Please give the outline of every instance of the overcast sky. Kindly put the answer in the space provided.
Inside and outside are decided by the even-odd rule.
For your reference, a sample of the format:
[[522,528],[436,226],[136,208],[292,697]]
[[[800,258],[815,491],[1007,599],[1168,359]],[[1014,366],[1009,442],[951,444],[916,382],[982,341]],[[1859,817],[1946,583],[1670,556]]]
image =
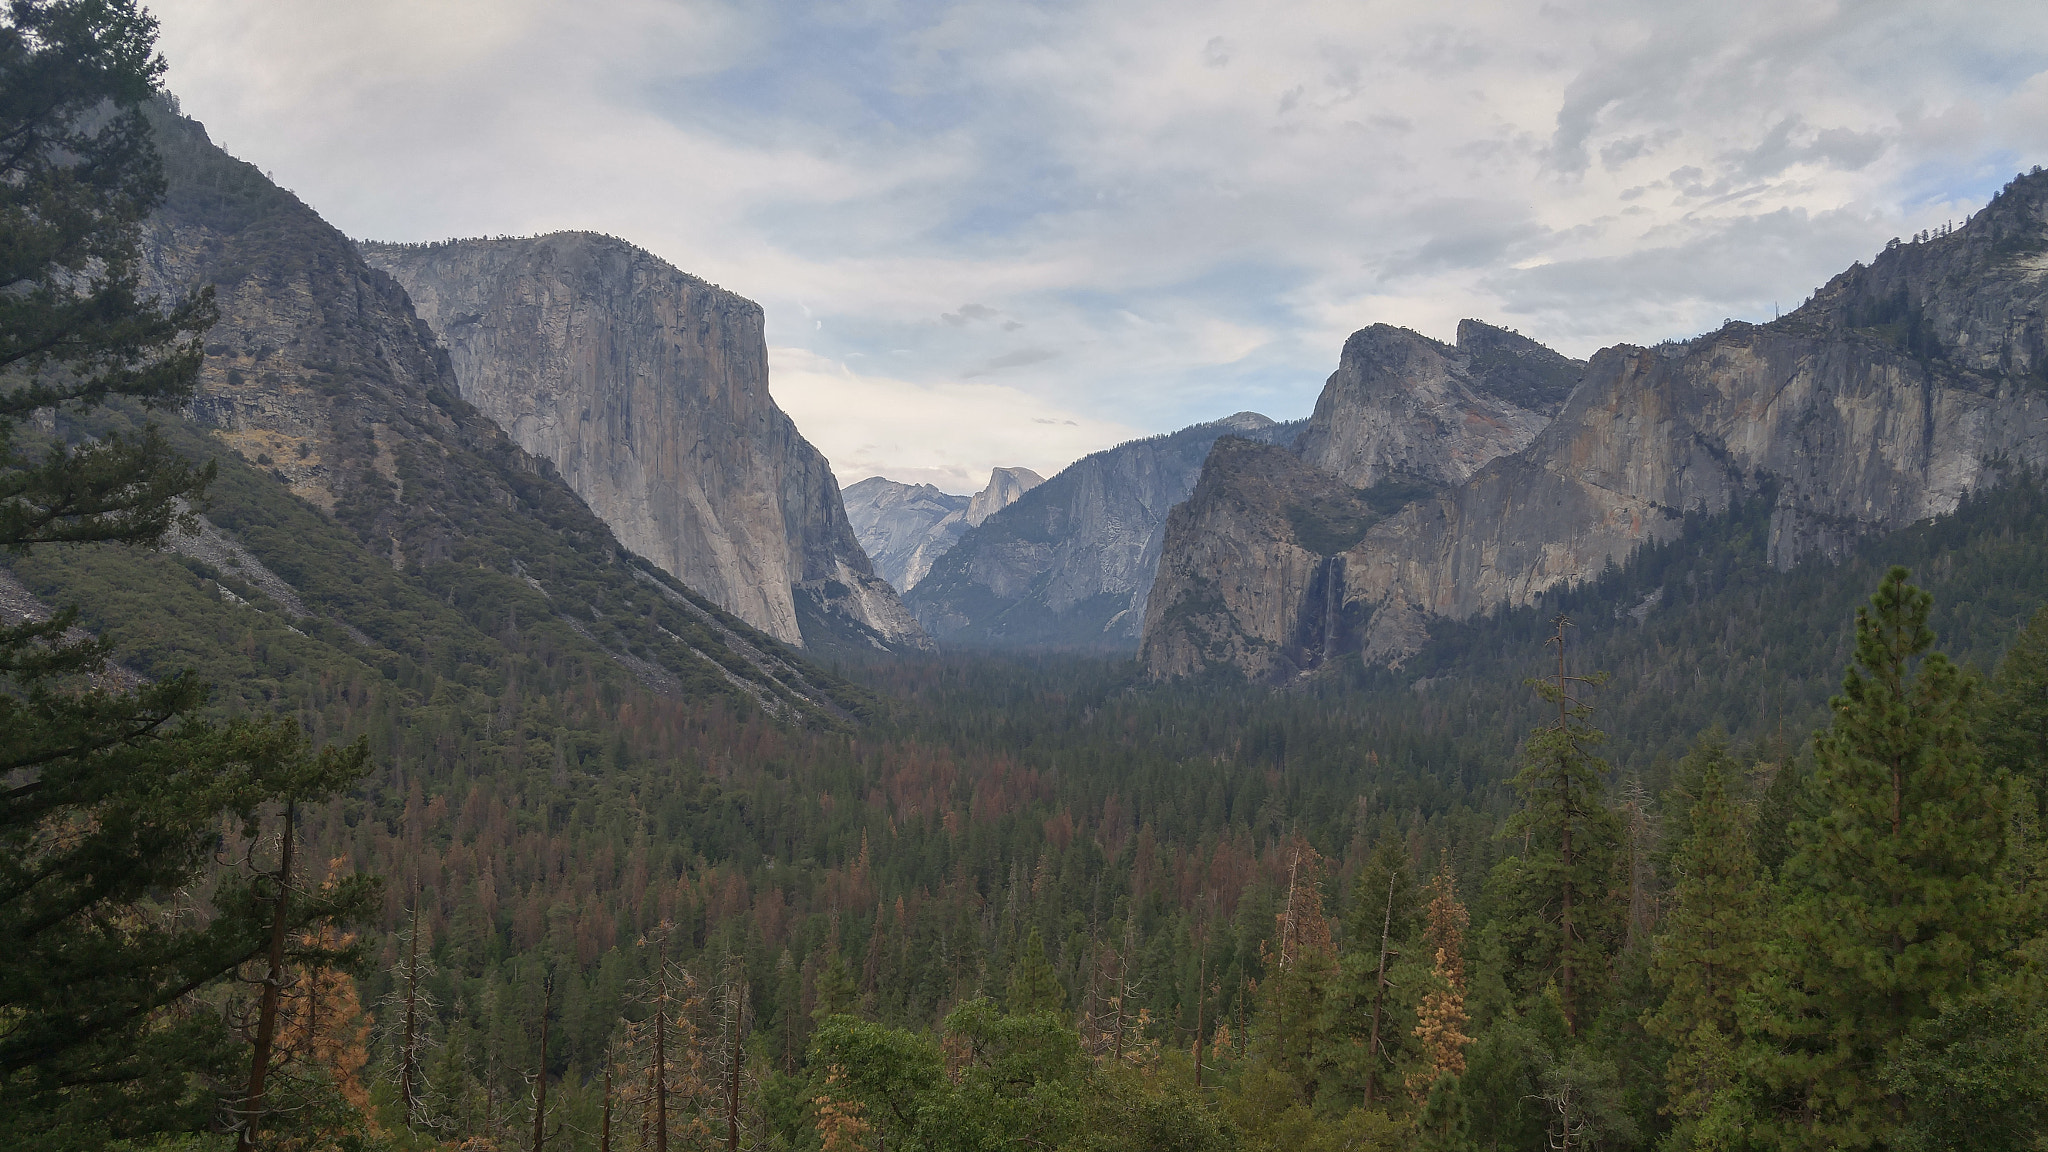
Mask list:
[[1390,321],[1447,341],[1465,315],[1496,321],[1579,357],[1616,342],[1651,343],[1794,307],[1827,278],[1896,237],[1966,216],[2018,170],[2048,162],[2048,3],[1679,2],[1446,3],[1135,0],[961,3],[572,0],[154,0],[172,90],[213,135],[355,236],[400,241],[590,228],[619,236],[765,305],[775,396],[847,483],[875,473],[971,492],[996,464],[1053,472],[1087,450],[1250,408],[1283,419],[1307,414],[1349,331]]

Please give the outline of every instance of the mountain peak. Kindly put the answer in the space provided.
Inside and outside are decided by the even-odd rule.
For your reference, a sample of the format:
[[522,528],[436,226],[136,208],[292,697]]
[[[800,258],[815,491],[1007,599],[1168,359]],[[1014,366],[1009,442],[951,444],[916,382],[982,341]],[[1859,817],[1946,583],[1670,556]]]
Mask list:
[[1027,468],[1017,467],[1008,468],[998,467],[992,471],[989,483],[971,499],[965,513],[966,524],[977,527],[990,516],[1014,503],[1027,492],[1043,483],[1045,479]]

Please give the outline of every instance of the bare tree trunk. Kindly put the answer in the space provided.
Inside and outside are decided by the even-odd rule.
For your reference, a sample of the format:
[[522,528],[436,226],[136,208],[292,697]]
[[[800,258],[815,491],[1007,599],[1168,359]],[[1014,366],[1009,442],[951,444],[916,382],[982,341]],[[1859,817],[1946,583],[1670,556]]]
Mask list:
[[415,1081],[418,1070],[418,892],[415,886],[410,917],[410,933],[406,977],[405,1016],[400,1074],[401,1099],[406,1123],[411,1126],[418,1108],[419,1086]]
[[[667,1089],[665,1070],[665,1035],[667,1026],[665,998],[655,1017],[655,1034],[654,1067],[656,1115],[655,1147],[657,1152],[668,1152]],[[665,997],[665,975],[663,987]]]
[[1388,945],[1390,932],[1392,899],[1397,877],[1390,873],[1388,893],[1383,920],[1383,930],[1378,965],[1378,972],[1368,1048],[1369,1068],[1364,1087],[1364,1103],[1369,1109],[1374,1102],[1379,1075],[1380,1035],[1386,987],[1386,970],[1389,951]]
[[1203,1085],[1204,1014],[1206,985],[1206,947],[1202,946],[1198,965],[1197,1012],[1194,1043],[1194,1066],[1195,1086],[1199,1095]]
[[728,1152],[739,1152],[739,1128],[738,1117],[741,1070],[741,1014],[743,1010],[744,985],[735,985],[728,989],[729,1032],[728,1055],[724,1092],[727,1117],[727,1146]]
[[547,1054],[549,1035],[549,1017],[553,985],[553,974],[549,971],[544,977],[540,1024],[540,1042],[539,1059],[535,1082],[536,1092],[533,1121],[532,1152],[543,1152],[546,1136]]
[[293,862],[295,804],[288,802],[284,816],[279,867],[274,876],[276,892],[273,902],[267,971],[260,1000],[258,1026],[253,1048],[250,1074],[237,1119],[237,1152],[252,1152],[256,1147],[256,1133],[263,1112],[267,1078],[275,1040],[279,1003],[285,978],[285,953],[290,882]]

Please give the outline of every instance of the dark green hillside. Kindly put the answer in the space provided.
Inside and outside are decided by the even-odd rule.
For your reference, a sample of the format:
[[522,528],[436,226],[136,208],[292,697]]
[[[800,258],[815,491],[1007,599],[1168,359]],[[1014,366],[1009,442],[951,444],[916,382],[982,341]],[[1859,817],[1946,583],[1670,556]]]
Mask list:
[[179,553],[104,546],[66,552],[47,550],[9,561],[18,579],[47,604],[80,604],[83,623],[113,640],[124,664],[155,679],[190,667],[216,686],[216,706],[229,712],[308,707],[311,700],[345,685],[392,723],[423,708],[491,711],[502,700],[593,690],[609,700],[644,693],[751,708],[760,705],[790,716],[836,724],[870,708],[867,694],[802,662],[618,547],[574,498],[539,474],[525,474],[513,505],[475,507],[466,537],[444,562],[400,570],[344,526],[311,508],[198,429],[179,421],[168,430],[182,452],[221,463],[205,516],[296,592],[306,614],[295,614],[234,567]]

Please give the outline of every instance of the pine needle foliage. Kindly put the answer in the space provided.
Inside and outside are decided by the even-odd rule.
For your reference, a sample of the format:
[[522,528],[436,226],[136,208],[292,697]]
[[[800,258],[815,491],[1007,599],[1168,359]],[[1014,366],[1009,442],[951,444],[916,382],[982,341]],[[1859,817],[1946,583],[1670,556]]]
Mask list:
[[1526,741],[1513,785],[1523,804],[1507,823],[1504,838],[1522,843],[1522,850],[1499,863],[1490,880],[1502,912],[1502,933],[1515,959],[1511,976],[1525,995],[1535,995],[1554,982],[1568,1034],[1576,1035],[1597,1004],[1627,908],[1616,892],[1623,832],[1622,821],[1603,801],[1608,765],[1590,751],[1605,738],[1590,722],[1592,709],[1577,693],[1604,680],[1604,676],[1575,676],[1566,671],[1565,630],[1571,623],[1561,615],[1555,623],[1556,676],[1529,683],[1556,711],[1556,722],[1537,728]]
[[1999,881],[2012,850],[2011,789],[2006,774],[1986,767],[1972,738],[1975,683],[1939,652],[1927,622],[1933,599],[1895,566],[1857,617],[1855,660],[1831,705],[1834,723],[1816,738],[1812,790],[1823,814],[1794,828],[1796,850],[1785,866],[1783,934],[1769,950],[1759,1012],[1749,1029],[1768,1049],[1759,1066],[1774,1097],[1778,1133],[1786,1142],[1857,1148],[1874,1146],[1912,1119],[1905,1096],[1885,1088],[1877,1072],[1898,1053],[1914,1024],[2001,978],[2020,926],[2020,896]]
[[1697,1121],[1708,1114],[1735,1080],[1735,1047],[1740,1038],[1736,1002],[1760,964],[1768,900],[1742,811],[1727,791],[1726,776],[1736,765],[1723,744],[1705,743],[1694,755],[1706,761],[1689,814],[1691,831],[1674,860],[1678,881],[1664,932],[1657,937],[1652,973],[1665,999],[1643,1022],[1648,1031],[1674,1047],[1667,1069],[1669,1114]]

